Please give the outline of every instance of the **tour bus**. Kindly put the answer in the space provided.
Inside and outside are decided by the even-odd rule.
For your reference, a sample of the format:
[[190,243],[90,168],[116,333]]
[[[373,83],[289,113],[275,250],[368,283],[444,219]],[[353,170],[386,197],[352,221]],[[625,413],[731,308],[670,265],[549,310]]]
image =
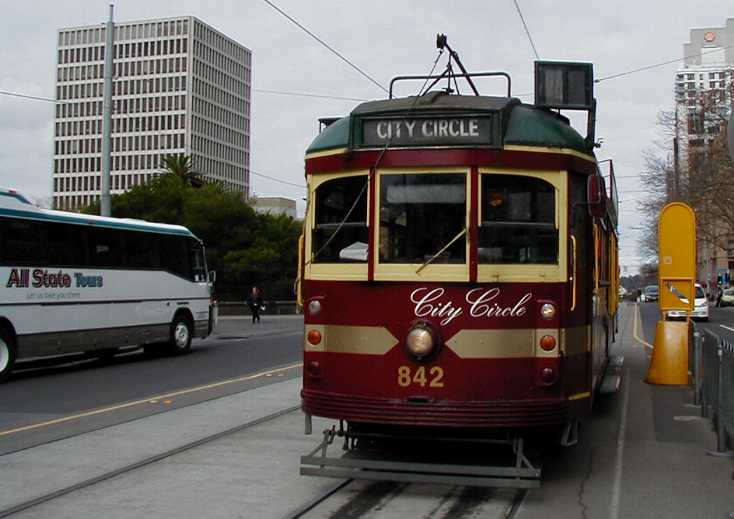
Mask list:
[[190,351],[192,337],[206,337],[216,324],[216,308],[211,297],[214,274],[207,271],[203,243],[185,227],[134,220],[94,216],[44,209],[35,206],[15,190],[0,188],[0,381],[7,378],[17,360],[81,352],[98,357],[111,357],[121,348],[140,345],[154,349],[160,347],[175,355]]

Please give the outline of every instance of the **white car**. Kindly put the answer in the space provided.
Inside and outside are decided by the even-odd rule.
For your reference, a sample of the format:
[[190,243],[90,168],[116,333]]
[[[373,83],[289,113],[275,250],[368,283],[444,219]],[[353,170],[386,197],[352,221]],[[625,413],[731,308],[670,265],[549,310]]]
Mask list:
[[[708,321],[709,317],[709,313],[708,302],[704,291],[701,285],[697,284],[695,286],[695,292],[694,309],[690,314],[691,318],[697,320]],[[688,312],[680,310],[671,310],[667,312],[667,319],[685,319],[688,313]]]

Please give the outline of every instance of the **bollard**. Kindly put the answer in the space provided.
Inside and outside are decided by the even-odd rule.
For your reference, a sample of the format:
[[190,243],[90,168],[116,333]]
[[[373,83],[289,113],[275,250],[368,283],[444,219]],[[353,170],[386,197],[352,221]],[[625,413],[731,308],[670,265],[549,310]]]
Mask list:
[[694,383],[694,405],[701,405],[701,366],[702,338],[699,331],[695,330],[693,335],[694,335],[693,369]]
[[717,352],[718,364],[717,368],[718,386],[718,390],[717,405],[714,414],[716,421],[717,446],[715,451],[707,451],[708,455],[719,457],[730,457],[734,455],[732,451],[727,451],[726,444],[726,435],[724,427],[724,420],[721,413],[721,406],[723,399],[723,348],[722,341],[719,337],[717,341]]

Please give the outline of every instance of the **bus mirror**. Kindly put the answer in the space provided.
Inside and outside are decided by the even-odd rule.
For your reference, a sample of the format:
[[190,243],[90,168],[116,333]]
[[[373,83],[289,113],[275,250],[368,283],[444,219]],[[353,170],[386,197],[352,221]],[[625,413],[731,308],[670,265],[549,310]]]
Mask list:
[[209,271],[208,275],[209,283],[213,283],[212,284],[216,282],[216,271],[212,270],[213,271]]
[[592,174],[587,181],[587,202],[591,216],[596,217],[600,217],[604,215],[606,207],[605,202],[605,186],[603,177],[598,174]]

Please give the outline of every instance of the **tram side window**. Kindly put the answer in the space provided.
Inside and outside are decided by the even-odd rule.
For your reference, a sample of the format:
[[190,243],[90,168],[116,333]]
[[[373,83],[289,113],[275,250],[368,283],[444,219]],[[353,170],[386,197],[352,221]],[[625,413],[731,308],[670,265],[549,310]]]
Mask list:
[[366,262],[368,245],[367,208],[368,175],[360,175],[330,180],[323,183],[316,189],[315,204],[315,220],[312,243],[313,263],[325,263]]
[[480,263],[491,264],[553,264],[558,262],[558,231],[555,225],[556,203],[555,188],[549,183],[541,179],[524,176],[487,174],[482,177],[481,223],[478,256]]
[[422,263],[430,260],[434,263],[462,264],[466,262],[466,235],[460,235],[466,228],[466,175],[454,173],[425,174],[385,174],[380,177],[380,263]]
[[43,228],[40,221],[3,218],[0,221],[0,263],[8,265],[42,265],[45,261],[45,256],[43,244]]

